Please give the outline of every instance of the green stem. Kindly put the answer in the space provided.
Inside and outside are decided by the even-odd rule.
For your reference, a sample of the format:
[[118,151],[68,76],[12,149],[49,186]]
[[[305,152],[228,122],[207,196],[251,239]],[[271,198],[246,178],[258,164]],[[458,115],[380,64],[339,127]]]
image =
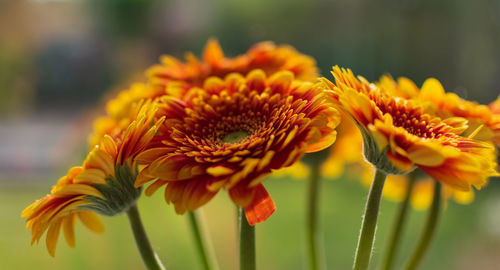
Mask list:
[[394,259],[398,250],[397,248],[400,242],[401,237],[407,216],[409,203],[415,180],[415,176],[413,172],[408,175],[409,178],[407,188],[405,194],[404,201],[400,203],[398,212],[389,240],[389,245],[386,251],[385,257],[381,269],[386,270],[391,270],[393,265]]
[[441,206],[441,184],[437,181],[435,181],[433,199],[428,217],[420,239],[405,269],[410,270],[417,269],[421,261],[430,245],[434,234],[436,230],[439,217]]
[[378,169],[377,169],[372,183],[370,188],[363,218],[362,225],[356,250],[355,258],[353,266],[353,270],[364,270],[368,269],[372,251],[378,216],[382,192],[386,177],[386,173]]
[[199,256],[203,265],[203,269],[208,270],[215,270],[219,268],[216,262],[212,247],[208,238],[203,236],[204,234],[207,235],[203,225],[203,217],[199,211],[201,211],[200,209],[196,212],[192,211],[188,211],[188,217],[193,236],[194,236]]
[[144,263],[147,269],[152,270],[163,270],[165,269],[156,253],[154,251],[147,236],[145,231],[139,214],[138,209],[136,203],[129,208],[127,213],[131,226],[133,232],[137,247],[140,253]]
[[311,270],[326,269],[326,264],[324,261],[324,254],[322,246],[321,230],[319,228],[319,214],[318,216],[319,208],[319,190],[321,182],[320,175],[320,165],[315,163],[310,166],[311,170],[309,182],[307,216],[306,233],[308,249],[309,263],[309,269]]
[[255,230],[254,226],[250,226],[248,222],[243,208],[240,208],[239,213],[239,220],[240,228],[239,226],[240,240],[240,270],[256,270],[256,257],[255,252],[256,254],[255,243]]

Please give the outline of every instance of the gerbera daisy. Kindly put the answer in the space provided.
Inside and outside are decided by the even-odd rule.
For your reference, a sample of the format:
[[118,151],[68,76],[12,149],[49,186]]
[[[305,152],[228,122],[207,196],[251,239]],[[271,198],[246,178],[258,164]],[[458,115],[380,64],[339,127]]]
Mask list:
[[91,146],[97,144],[103,135],[116,133],[130,124],[130,110],[139,100],[147,98],[153,99],[163,95],[169,95],[180,99],[191,87],[202,87],[205,80],[212,76],[223,77],[231,73],[236,72],[245,75],[254,69],[262,69],[268,77],[280,71],[290,71],[295,75],[295,79],[313,82],[318,78],[318,71],[315,61],[312,57],[302,54],[289,45],[276,45],[271,42],[261,42],[250,48],[245,54],[232,58],[225,57],[220,45],[215,39],[211,39],[207,43],[203,52],[203,56],[200,60],[190,52],[186,53],[185,62],[167,54],[161,58],[161,64],[151,67],[147,72],[148,80],[146,84],[134,84],[130,89],[120,92],[117,97],[109,101],[106,107],[106,115],[97,119],[94,124],[94,133],[88,138]]
[[[334,67],[333,74],[336,80],[336,85],[324,78],[325,87],[331,90],[331,95],[339,106],[358,123],[366,141],[367,137],[371,139],[378,152],[368,153],[365,157],[377,167],[389,173],[407,172],[417,166],[431,176],[440,181],[454,188],[465,191],[470,190],[471,184],[480,189],[487,182],[487,178],[496,174],[496,164],[493,146],[485,142],[459,136],[464,130],[463,125],[452,126],[454,119],[447,121],[426,114],[421,106],[410,100],[395,98],[386,94],[374,85],[369,83],[362,77],[356,78],[351,71]],[[369,146],[365,145],[365,153],[370,151]]]
[[167,117],[156,140],[162,144],[152,148],[139,155],[137,161],[147,165],[138,178],[135,186],[140,186],[148,182],[154,181],[145,191],[149,195],[166,184],[165,195],[166,202],[174,204],[176,212],[181,214],[199,207],[207,202],[222,188],[227,189],[232,200],[245,209],[246,217],[251,225],[264,221],[275,211],[275,205],[261,182],[265,176],[277,169],[291,165],[305,153],[319,151],[331,145],[335,139],[335,128],[339,121],[339,114],[333,107],[319,86],[308,82],[294,80],[294,74],[288,71],[279,72],[269,77],[261,70],[254,70],[245,77],[240,74],[230,74],[223,79],[212,77],[206,80],[202,88],[192,88],[180,99],[169,96],[161,97],[159,115]]
[[100,144],[94,147],[87,157],[82,166],[71,168],[66,176],[62,177],[52,189],[50,194],[28,206],[22,213],[22,217],[26,218],[27,226],[32,232],[32,244],[38,241],[47,230],[46,244],[50,255],[54,256],[61,226],[67,242],[70,247],[74,247],[75,243],[74,230],[76,216],[91,230],[97,232],[103,232],[103,226],[95,212],[107,216],[112,216],[127,210],[136,201],[140,194],[140,189],[135,188],[133,184],[137,174],[136,165],[134,159],[146,146],[152,139],[163,119],[153,124],[153,119],[157,108],[151,102],[147,102],[143,105],[139,105],[135,120],[117,137],[105,135]]
[[468,128],[463,135],[468,136],[474,132],[474,137],[476,140],[491,141],[500,146],[500,116],[495,115],[494,102],[489,107],[478,103],[462,99],[457,94],[446,92],[441,84],[437,79],[431,78],[426,80],[420,90],[414,82],[407,78],[402,77],[395,81],[390,75],[385,75],[380,80],[378,87],[392,95],[408,99],[412,99],[423,103],[429,113],[434,114],[443,119],[454,117],[461,117],[468,120]]
[[[488,177],[496,175],[496,160],[493,144],[487,143],[459,136],[466,130],[465,120],[458,118],[450,118],[445,121],[424,112],[424,107],[416,101],[392,96],[367,81],[361,77],[356,78],[352,72],[335,66],[332,73],[335,79],[335,84],[323,78],[325,88],[331,90],[330,95],[341,109],[355,120],[363,136],[364,156],[376,168],[375,175],[370,188],[355,256],[354,269],[368,269],[371,256],[381,196],[387,174],[403,174],[413,170],[416,166],[437,180],[453,188],[464,191],[469,191],[472,185],[479,189],[486,184]],[[439,207],[440,191],[438,195],[431,213],[436,214]],[[432,218],[427,228],[434,228],[436,218]],[[428,241],[421,240],[419,246],[427,246]],[[420,253],[415,256],[417,262],[421,258]],[[411,90],[403,93],[411,95]],[[436,190],[440,190],[439,184]]]

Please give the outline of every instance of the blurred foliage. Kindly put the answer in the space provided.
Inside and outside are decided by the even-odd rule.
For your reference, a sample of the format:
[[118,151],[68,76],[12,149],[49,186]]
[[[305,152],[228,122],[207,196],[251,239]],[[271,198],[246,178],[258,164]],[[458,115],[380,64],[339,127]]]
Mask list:
[[156,0],[108,0],[104,1],[96,0],[90,0],[87,5],[91,17],[96,19],[99,26],[98,31],[101,31],[108,35],[119,37],[129,38],[138,36],[140,37],[144,37],[150,27],[150,16]]
[[[349,67],[373,81],[387,71],[396,76],[408,76],[420,84],[426,77],[436,77],[451,91],[455,91],[462,96],[485,103],[490,102],[500,91],[500,18],[500,5],[498,1],[486,0],[471,1],[461,0],[427,0],[411,1],[382,0],[376,1],[362,0],[312,1],[290,0],[266,1],[262,0],[246,1],[202,1],[190,0],[160,1],[156,0],[26,1],[4,0],[0,12],[0,42],[14,44],[19,48],[17,53],[4,47],[0,48],[0,70],[5,70],[1,76],[2,97],[8,97],[15,90],[18,76],[32,67],[32,77],[25,81],[28,107],[37,104],[52,107],[54,99],[73,107],[93,103],[111,86],[120,84],[124,87],[151,64],[156,63],[159,55],[167,52],[181,57],[184,51],[191,50],[199,54],[206,40],[211,36],[218,37],[227,55],[235,55],[243,52],[254,43],[263,40],[287,43],[316,58],[323,74],[327,76],[332,64]],[[19,25],[21,31],[13,31]]]

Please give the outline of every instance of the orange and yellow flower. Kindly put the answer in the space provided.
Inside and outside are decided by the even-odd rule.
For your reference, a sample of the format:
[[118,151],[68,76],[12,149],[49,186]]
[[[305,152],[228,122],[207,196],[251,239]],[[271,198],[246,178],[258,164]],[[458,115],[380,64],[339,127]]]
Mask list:
[[340,108],[355,120],[363,134],[364,141],[372,145],[365,145],[365,157],[378,168],[390,173],[410,171],[416,166],[432,177],[453,188],[465,191],[469,191],[472,185],[479,189],[486,184],[488,177],[497,175],[494,148],[491,144],[459,136],[466,128],[456,117],[449,120],[442,120],[424,113],[424,108],[416,102],[401,98],[395,98],[380,90],[376,85],[368,83],[363,77],[356,78],[351,71],[334,67],[332,74],[335,78],[335,84],[323,78],[324,87],[331,90],[330,94]]
[[260,69],[249,72],[246,76],[234,73],[223,78],[211,77],[205,81],[202,88],[193,87],[181,99],[170,96],[161,97],[159,115],[166,117],[165,122],[160,128],[157,140],[162,144],[145,151],[136,160],[147,165],[138,178],[135,186],[140,186],[148,182],[153,182],[145,191],[150,195],[165,184],[165,198],[168,203],[173,203],[177,213],[181,214],[199,207],[209,201],[220,189],[225,188],[234,202],[245,209],[246,217],[251,225],[264,221],[275,211],[274,203],[261,183],[265,176],[277,169],[289,166],[301,158],[304,153],[319,151],[331,145],[335,139],[335,129],[339,121],[339,115],[317,84],[295,80],[293,72],[285,71],[279,72],[269,77]]
[[95,232],[103,232],[104,228],[95,212],[110,216],[120,213],[125,210],[140,196],[140,191],[133,186],[137,173],[134,158],[149,144],[163,120],[153,123],[156,107],[152,102],[145,102],[144,105],[139,105],[133,122],[117,137],[105,135],[100,144],[94,147],[87,157],[82,166],[70,168],[66,176],[62,177],[52,189],[50,194],[28,206],[22,213],[22,217],[26,218],[27,226],[32,232],[32,244],[39,241],[47,230],[46,245],[50,255],[54,257],[61,227],[62,227],[67,242],[70,247],[74,247],[75,243],[74,228],[77,216],[86,227]]
[[232,58],[225,57],[220,45],[215,39],[211,39],[207,43],[203,52],[203,57],[201,61],[191,53],[187,53],[185,62],[167,54],[161,58],[161,64],[153,66],[147,71],[148,83],[139,83],[132,85],[130,89],[120,92],[115,98],[110,100],[106,107],[106,115],[97,119],[94,124],[94,133],[89,136],[89,144],[93,146],[99,143],[100,138],[105,134],[111,135],[118,133],[131,122],[129,112],[141,99],[154,99],[164,95],[169,95],[181,99],[191,87],[201,87],[206,79],[213,76],[222,77],[234,72],[245,75],[253,69],[261,69],[269,76],[281,71],[290,71],[295,75],[295,79],[313,82],[318,78],[318,71],[315,61],[312,57],[301,54],[289,45],[276,45],[271,42],[261,42],[250,48],[245,54]]
[[388,75],[381,77],[378,87],[392,95],[421,102],[429,113],[436,115],[443,119],[454,117],[460,117],[468,120],[468,128],[463,135],[468,136],[474,133],[474,138],[478,140],[494,142],[496,145],[500,145],[500,116],[495,111],[495,102],[488,106],[462,99],[456,93],[447,93],[441,84],[437,79],[431,78],[426,80],[420,90],[414,82],[407,78],[402,77],[396,81]]

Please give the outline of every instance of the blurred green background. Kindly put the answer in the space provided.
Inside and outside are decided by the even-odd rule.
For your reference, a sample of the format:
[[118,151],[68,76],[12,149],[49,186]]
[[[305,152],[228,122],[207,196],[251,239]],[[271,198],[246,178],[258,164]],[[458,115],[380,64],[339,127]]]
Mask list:
[[[182,58],[184,50],[192,50],[199,55],[208,37],[217,37],[228,56],[243,53],[255,42],[266,40],[291,44],[299,50],[316,58],[323,75],[327,76],[331,66],[335,64],[351,68],[371,81],[388,72],[395,76],[408,76],[420,85],[426,77],[437,77],[446,88],[466,98],[484,103],[492,102],[500,92],[500,0],[419,0],[337,0],[216,1],[102,0],[46,1],[0,0],[0,269],[139,269],[143,267],[125,216],[103,218],[107,231],[99,236],[77,225],[77,248],[69,249],[61,237],[55,259],[49,256],[43,243],[29,247],[30,234],[19,215],[22,209],[47,193],[56,181],[69,167],[81,163],[86,151],[86,136],[91,131],[91,119],[103,109],[103,99],[107,90],[123,89],[132,81],[144,79],[142,72],[165,52]],[[440,225],[436,239],[421,269],[498,269],[500,262],[500,185],[493,179],[487,188],[477,193],[476,202],[466,206],[449,203]],[[305,181],[281,178],[265,180],[279,210],[257,229],[258,269],[305,269],[304,242]],[[354,179],[323,182],[321,215],[329,269],[350,269],[367,190]],[[139,203],[152,242],[169,269],[199,269],[185,217],[175,215],[172,208],[165,204],[160,192],[151,198],[142,198]],[[226,194],[221,193],[203,209],[222,269],[237,269],[237,252],[235,211]],[[374,259],[378,263],[397,204],[383,201]],[[425,216],[424,212],[412,212],[398,267],[413,246]]]

